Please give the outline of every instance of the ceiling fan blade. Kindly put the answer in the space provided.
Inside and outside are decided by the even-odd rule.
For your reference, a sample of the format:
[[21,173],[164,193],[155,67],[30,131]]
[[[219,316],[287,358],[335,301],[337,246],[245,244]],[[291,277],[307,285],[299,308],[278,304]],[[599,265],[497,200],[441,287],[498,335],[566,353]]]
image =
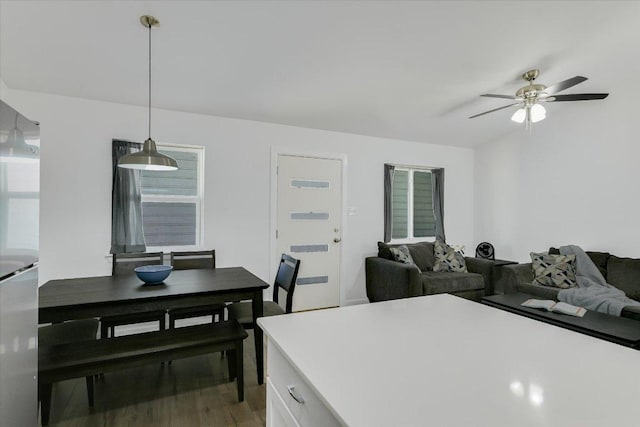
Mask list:
[[521,102],[517,102],[515,103],[514,103],[504,106],[480,113],[469,117],[470,119],[490,113],[504,109],[517,105],[521,104]]
[[492,94],[483,94],[479,96],[496,98],[511,99],[519,99],[518,97],[510,95]]
[[586,94],[577,94],[557,95],[551,96],[547,98],[547,102],[577,101],[586,100],[595,100],[604,99],[610,94],[606,93],[590,93]]
[[574,86],[587,80],[587,78],[582,76],[576,76],[569,79],[560,82],[550,86],[546,88],[544,92],[550,95],[567,89]]

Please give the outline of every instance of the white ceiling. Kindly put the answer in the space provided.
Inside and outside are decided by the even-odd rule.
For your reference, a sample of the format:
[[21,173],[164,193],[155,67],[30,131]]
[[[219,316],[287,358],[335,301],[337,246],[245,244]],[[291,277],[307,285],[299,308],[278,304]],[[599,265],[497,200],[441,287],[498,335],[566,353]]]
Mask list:
[[[591,79],[565,92],[612,92],[615,75],[599,57],[610,47],[631,36],[640,41],[640,2],[479,1],[285,1],[0,1],[0,75],[9,88],[44,92],[126,104],[147,105],[147,30],[138,23],[139,15],[153,14],[162,25],[153,31],[153,105],[158,108],[431,143],[471,147],[520,129],[509,120],[511,109],[468,120],[468,116],[509,103],[504,100],[477,97],[486,92],[512,94],[523,84],[519,74],[534,66],[543,69],[538,81],[548,85],[579,74]],[[560,118],[563,110],[583,108],[581,102],[550,104],[547,121]],[[637,50],[629,56],[629,61],[640,62]]]

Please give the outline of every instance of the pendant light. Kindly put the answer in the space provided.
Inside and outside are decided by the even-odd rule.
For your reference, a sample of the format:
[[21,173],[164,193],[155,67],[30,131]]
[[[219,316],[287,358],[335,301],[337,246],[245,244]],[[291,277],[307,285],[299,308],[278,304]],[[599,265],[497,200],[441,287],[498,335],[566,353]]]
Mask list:
[[39,147],[26,143],[23,132],[18,127],[18,114],[16,111],[14,126],[9,134],[6,142],[0,144],[0,161],[23,161],[38,160],[39,156]]
[[142,15],[140,19],[141,24],[149,29],[149,54],[148,59],[149,68],[148,111],[148,139],[145,140],[142,150],[138,152],[124,156],[118,161],[118,166],[122,168],[146,170],[165,171],[176,170],[178,167],[176,160],[157,151],[156,145],[151,136],[151,31],[152,27],[158,26],[159,22],[155,17],[147,15]]

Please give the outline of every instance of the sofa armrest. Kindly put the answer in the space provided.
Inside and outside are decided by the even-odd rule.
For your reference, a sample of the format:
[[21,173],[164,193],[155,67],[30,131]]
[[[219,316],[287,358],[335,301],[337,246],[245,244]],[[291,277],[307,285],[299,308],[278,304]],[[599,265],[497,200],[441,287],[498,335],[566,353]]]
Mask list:
[[365,262],[366,288],[367,296],[370,302],[390,300],[422,295],[422,287],[421,272],[418,267],[378,257],[366,257]]
[[483,276],[485,287],[485,295],[493,295],[493,286],[494,280],[493,276],[494,272],[494,261],[479,258],[465,257],[465,261],[467,269],[470,273],[475,273],[480,274]]
[[534,277],[531,263],[522,263],[524,264],[505,265],[500,267],[500,279],[504,293],[511,293],[518,292],[516,286],[519,284],[529,284],[533,281]]

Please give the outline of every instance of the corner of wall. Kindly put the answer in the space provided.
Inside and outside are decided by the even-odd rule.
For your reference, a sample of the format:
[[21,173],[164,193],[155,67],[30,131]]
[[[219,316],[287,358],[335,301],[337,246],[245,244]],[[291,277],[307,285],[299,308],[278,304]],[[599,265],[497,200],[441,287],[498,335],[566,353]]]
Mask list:
[[8,94],[9,90],[1,76],[0,77],[0,97],[4,99]]
[[1,75],[0,78],[0,99],[1,99],[5,102],[11,105],[13,104],[12,97],[12,92],[9,88],[5,83]]

